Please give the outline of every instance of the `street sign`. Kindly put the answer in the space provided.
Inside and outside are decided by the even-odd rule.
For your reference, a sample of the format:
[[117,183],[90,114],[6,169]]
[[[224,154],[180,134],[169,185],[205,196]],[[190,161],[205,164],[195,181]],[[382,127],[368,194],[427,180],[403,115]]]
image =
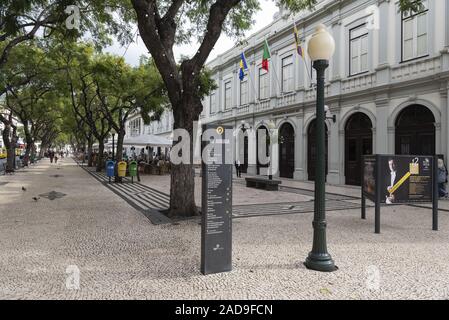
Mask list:
[[226,163],[226,156],[232,154],[231,138],[227,138],[227,133],[232,135],[232,127],[219,126],[215,125],[203,125],[202,152],[203,157],[202,166],[202,212],[201,245],[201,271],[204,275],[230,271],[232,270],[232,163]]

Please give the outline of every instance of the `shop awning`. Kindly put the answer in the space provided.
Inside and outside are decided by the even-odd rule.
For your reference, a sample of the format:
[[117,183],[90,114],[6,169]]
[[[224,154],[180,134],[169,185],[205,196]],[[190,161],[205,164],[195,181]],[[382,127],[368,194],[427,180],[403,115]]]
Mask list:
[[132,137],[124,140],[124,146],[133,146],[137,147],[138,146],[143,147],[147,146],[156,147],[172,147],[173,142],[171,140],[161,136],[151,135],[143,135],[136,137]]

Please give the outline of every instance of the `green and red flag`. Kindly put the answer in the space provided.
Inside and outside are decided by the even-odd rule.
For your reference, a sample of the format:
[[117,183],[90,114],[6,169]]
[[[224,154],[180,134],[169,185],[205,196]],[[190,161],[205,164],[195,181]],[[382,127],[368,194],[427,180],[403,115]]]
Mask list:
[[267,41],[266,39],[264,43],[263,56],[262,65],[262,69],[266,70],[268,73],[269,69],[269,60],[271,57],[269,46]]

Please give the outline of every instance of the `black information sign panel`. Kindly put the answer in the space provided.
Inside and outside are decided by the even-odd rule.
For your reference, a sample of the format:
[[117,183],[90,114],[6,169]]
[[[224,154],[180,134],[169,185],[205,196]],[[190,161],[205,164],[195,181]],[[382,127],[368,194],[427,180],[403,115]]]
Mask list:
[[202,152],[202,226],[201,235],[202,239],[201,244],[201,272],[206,275],[216,273],[231,271],[232,267],[232,160],[227,159],[232,155],[232,127],[227,126],[203,125]]
[[363,176],[362,187],[362,219],[366,219],[366,207],[365,203],[367,198],[374,202],[375,206],[375,233],[380,233],[380,212],[381,204],[387,205],[417,203],[422,202],[432,202],[432,230],[438,230],[438,194],[436,156],[391,155],[374,155],[363,157],[362,176]]

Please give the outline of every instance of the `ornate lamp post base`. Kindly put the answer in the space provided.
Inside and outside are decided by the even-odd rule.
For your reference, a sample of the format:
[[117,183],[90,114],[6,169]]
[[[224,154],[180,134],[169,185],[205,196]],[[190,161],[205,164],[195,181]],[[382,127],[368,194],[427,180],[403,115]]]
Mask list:
[[325,253],[323,254],[310,252],[309,255],[304,263],[307,269],[324,272],[332,272],[338,270],[338,266],[335,266],[334,262],[330,254],[329,253]]

